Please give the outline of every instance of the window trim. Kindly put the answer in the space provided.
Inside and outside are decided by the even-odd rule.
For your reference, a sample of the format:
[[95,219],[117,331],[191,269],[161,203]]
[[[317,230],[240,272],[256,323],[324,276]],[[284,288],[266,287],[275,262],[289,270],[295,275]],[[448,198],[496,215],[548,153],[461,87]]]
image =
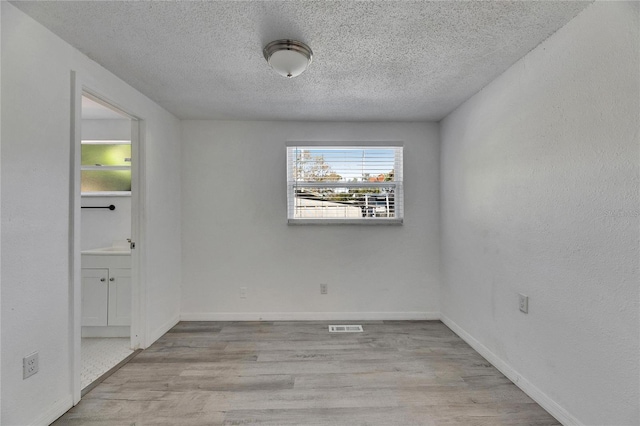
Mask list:
[[[287,209],[287,225],[372,225],[376,226],[383,225],[404,225],[404,143],[399,141],[288,141],[284,144],[286,148],[286,177]],[[392,186],[398,189],[400,203],[396,207],[401,217],[390,218],[374,217],[346,219],[334,218],[296,218],[290,217],[290,197],[296,182],[289,180],[292,173],[289,157],[289,148],[302,148],[319,149],[323,148],[334,149],[363,149],[368,148],[375,149],[388,148],[393,149],[400,148],[400,159],[395,159],[396,176],[401,179],[388,183],[360,182],[346,186],[361,187],[369,187]],[[345,188],[345,182],[307,182],[304,186],[333,187]]]

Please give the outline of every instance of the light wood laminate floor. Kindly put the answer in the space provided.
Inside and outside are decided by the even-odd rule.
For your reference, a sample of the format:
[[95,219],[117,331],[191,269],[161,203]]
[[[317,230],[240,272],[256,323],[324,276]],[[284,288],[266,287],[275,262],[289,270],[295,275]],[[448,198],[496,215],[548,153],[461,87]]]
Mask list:
[[364,321],[364,333],[328,333],[327,322],[182,322],[85,396],[80,403],[57,421],[54,425],[136,425],[327,425],[556,425],[560,424],[476,352],[439,321]]

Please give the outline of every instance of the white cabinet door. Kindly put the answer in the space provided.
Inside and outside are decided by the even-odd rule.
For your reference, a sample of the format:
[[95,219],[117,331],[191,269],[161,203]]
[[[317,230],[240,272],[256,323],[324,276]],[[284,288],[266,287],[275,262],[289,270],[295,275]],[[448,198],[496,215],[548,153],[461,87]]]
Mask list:
[[108,326],[127,326],[131,324],[131,269],[109,269],[109,282]]
[[81,309],[81,326],[107,326],[107,308],[109,284],[108,277],[108,269],[103,269],[83,268],[81,271],[81,284],[82,282],[81,295],[82,302]]

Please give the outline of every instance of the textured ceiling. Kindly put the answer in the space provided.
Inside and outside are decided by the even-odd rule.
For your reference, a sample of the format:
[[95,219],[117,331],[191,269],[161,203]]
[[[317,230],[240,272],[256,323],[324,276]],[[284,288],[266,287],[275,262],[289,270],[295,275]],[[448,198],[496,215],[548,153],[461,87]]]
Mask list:
[[[304,1],[228,2],[62,1],[28,2],[17,1],[15,5],[71,44],[177,116],[184,119],[230,119],[376,121],[381,120],[440,120],[585,8],[590,2],[543,1],[539,2],[470,2]],[[305,73],[294,79],[283,78],[270,69],[262,54],[262,49],[270,40],[293,37],[310,45],[314,53],[314,61]]]

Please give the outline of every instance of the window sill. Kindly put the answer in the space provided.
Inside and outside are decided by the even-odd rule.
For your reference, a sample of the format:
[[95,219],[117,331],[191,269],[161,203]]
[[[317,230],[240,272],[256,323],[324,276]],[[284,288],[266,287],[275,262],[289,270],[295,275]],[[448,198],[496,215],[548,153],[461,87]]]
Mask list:
[[288,225],[366,225],[364,226],[375,225],[377,226],[382,225],[393,225],[395,226],[403,224],[403,219],[382,219],[370,218],[368,219],[288,219]]

